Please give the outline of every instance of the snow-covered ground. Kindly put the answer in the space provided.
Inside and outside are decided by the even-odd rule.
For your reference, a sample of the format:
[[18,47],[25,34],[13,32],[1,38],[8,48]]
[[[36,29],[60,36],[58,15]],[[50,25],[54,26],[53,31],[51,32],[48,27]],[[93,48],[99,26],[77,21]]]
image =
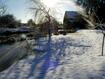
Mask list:
[[[89,30],[80,30],[75,33],[68,34],[64,36],[65,35],[62,35],[52,36],[51,39],[46,38],[42,38],[37,41],[31,41],[31,42],[33,45],[33,50],[35,51],[35,55],[28,56],[28,57],[15,63],[11,67],[6,70],[2,72],[0,72],[0,79],[105,79],[105,56],[101,56],[102,49],[102,45],[103,33],[102,35],[101,31]],[[105,50],[104,52],[105,55]],[[103,48],[105,49],[105,47]]]

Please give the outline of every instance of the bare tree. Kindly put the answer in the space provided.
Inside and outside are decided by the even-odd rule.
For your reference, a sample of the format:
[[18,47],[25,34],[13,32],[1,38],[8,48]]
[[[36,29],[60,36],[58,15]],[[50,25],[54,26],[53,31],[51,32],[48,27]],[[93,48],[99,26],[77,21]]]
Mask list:
[[36,22],[41,23],[46,22],[46,20],[49,24],[47,25],[49,25],[48,29],[48,33],[50,37],[51,35],[51,20],[52,16],[50,14],[50,8],[46,8],[46,6],[40,1],[42,0],[30,0],[32,4],[32,7],[30,9],[34,12],[34,16],[36,17],[34,17]]
[[42,0],[30,0],[32,4],[31,8],[30,8],[34,13],[35,18],[34,16],[36,22],[37,20],[38,24],[39,22],[43,22],[43,20],[46,21],[46,20],[50,22],[51,20],[50,16],[51,18],[50,12],[50,8],[46,8],[46,6],[40,1]]
[[2,16],[6,14],[7,10],[7,8],[3,1],[4,0],[0,0],[0,16]]

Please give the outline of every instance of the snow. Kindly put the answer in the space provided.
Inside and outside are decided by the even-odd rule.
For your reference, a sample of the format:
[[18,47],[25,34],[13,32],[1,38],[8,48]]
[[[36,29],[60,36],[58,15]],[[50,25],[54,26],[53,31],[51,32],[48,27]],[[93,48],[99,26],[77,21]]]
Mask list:
[[[75,33],[71,33],[66,35],[54,35],[50,38],[52,39],[44,38],[42,38],[36,41],[32,41],[29,43],[32,43],[33,47],[34,52],[35,50],[35,55],[31,55],[26,58],[22,60],[18,61],[9,68],[6,70],[0,73],[0,79],[105,79],[105,56],[101,56],[102,48],[102,40],[103,36],[102,31],[90,30],[80,30]],[[105,50],[104,52],[105,55]],[[105,47],[103,48],[105,49]]]

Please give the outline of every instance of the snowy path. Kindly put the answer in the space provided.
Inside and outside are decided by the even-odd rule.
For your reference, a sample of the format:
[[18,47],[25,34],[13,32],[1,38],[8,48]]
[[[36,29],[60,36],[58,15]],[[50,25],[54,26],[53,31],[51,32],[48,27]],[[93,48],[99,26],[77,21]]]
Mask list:
[[[34,51],[38,51],[35,55],[27,57],[27,58],[20,61],[20,62],[13,65],[8,69],[0,73],[0,79],[105,79],[105,56],[100,56],[101,54],[102,40],[103,34],[98,31],[92,31],[84,30],[82,31],[78,31],[78,32],[73,34],[69,34],[65,36],[62,35],[54,36],[53,35],[51,39],[45,38],[43,38],[39,40],[36,42],[37,44],[34,43],[34,48],[33,46]],[[105,55],[105,50],[104,53]]]

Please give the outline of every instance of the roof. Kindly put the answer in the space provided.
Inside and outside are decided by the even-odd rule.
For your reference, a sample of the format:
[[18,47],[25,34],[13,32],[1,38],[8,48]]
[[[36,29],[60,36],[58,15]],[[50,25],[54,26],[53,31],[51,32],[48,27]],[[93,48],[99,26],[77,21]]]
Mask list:
[[80,15],[77,11],[66,11],[65,13],[65,17],[68,18],[75,18]]

